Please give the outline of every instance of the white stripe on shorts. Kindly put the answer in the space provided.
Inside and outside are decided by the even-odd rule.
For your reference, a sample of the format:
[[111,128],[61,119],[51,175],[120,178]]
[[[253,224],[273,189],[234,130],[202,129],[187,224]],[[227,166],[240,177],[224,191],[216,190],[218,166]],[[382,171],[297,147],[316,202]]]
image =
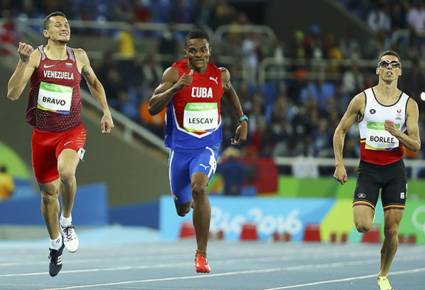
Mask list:
[[169,165],[169,182],[172,196],[173,194],[174,196],[174,191],[172,187],[172,178],[171,173],[172,163],[174,155],[174,150],[170,150]]
[[211,152],[210,160],[209,161],[210,169],[207,176],[208,176],[209,179],[214,172],[215,172],[216,166],[216,160],[214,155],[214,151],[209,147],[204,147]]

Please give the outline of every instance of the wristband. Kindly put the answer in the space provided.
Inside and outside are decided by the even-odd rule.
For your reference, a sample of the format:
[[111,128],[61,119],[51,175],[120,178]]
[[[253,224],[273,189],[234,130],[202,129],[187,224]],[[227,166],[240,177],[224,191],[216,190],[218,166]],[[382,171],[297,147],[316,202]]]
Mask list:
[[248,117],[247,115],[243,115],[239,118],[239,122],[247,121],[245,122],[247,122],[249,118]]

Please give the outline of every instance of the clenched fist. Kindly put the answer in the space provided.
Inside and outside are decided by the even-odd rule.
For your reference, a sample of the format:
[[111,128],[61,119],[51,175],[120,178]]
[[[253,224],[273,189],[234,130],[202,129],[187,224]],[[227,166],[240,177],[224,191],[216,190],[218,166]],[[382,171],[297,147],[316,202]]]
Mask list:
[[19,42],[18,53],[20,58],[22,62],[28,62],[29,59],[31,54],[34,50],[32,46],[23,42]]
[[175,88],[179,90],[185,86],[187,86],[191,85],[193,77],[193,69],[191,69],[189,73],[190,74],[183,73],[176,83],[174,85]]

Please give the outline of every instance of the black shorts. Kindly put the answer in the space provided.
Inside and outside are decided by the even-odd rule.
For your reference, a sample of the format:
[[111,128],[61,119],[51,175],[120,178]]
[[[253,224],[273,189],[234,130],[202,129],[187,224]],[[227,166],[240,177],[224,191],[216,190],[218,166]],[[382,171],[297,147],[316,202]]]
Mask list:
[[406,172],[403,160],[387,165],[377,165],[360,161],[358,178],[353,201],[353,206],[362,205],[366,205],[375,209],[380,191],[381,189],[381,198],[384,211],[390,209],[404,209],[407,196]]

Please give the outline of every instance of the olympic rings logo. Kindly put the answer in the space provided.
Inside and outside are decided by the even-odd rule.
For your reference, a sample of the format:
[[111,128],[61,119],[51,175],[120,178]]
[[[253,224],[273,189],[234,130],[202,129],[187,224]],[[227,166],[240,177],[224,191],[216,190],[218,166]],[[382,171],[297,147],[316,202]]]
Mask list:
[[425,234],[425,206],[421,206],[421,207],[416,208],[412,215],[411,220],[414,227]]

